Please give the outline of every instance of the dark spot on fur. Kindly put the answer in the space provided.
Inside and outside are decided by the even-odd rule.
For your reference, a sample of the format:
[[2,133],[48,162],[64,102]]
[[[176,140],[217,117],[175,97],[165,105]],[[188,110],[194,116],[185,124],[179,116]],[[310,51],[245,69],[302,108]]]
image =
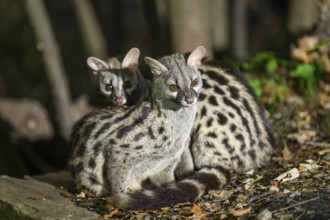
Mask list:
[[165,129],[163,126],[162,126],[158,128],[158,132],[160,135],[164,133]]
[[245,144],[243,135],[241,134],[239,134],[235,136],[236,139],[241,142],[240,150],[242,150],[242,151],[246,148],[246,144]]
[[122,148],[129,148],[130,145],[128,144],[123,144],[118,147]]
[[204,105],[201,110],[201,117],[202,119],[205,115],[206,117],[207,111],[206,106]]
[[155,145],[154,148],[157,149],[163,147],[160,145]]
[[99,182],[95,176],[93,175],[92,174],[89,178],[90,183],[94,185],[98,184]]
[[221,156],[222,154],[220,152],[216,151],[215,150],[214,155]]
[[266,145],[264,142],[260,142],[259,144],[259,148],[262,149],[263,149],[267,146]]
[[93,147],[94,151],[94,154],[97,155],[100,153],[102,146],[101,142],[97,142]]
[[215,148],[215,145],[214,144],[207,141],[206,143],[205,141],[205,147],[210,148]]
[[118,117],[113,120],[113,124],[116,124],[124,119],[128,118],[131,114],[133,112],[142,104],[135,106],[128,109],[127,110],[122,116]]
[[139,145],[134,148],[135,149],[142,149],[144,147],[141,145]]
[[254,112],[253,112],[251,107],[248,102],[247,99],[244,99],[243,102],[243,104],[246,110],[248,111],[252,118],[253,119],[254,127],[256,130],[257,135],[260,135],[260,129],[255,116]]
[[225,90],[222,90],[219,86],[215,85],[214,88],[215,93],[219,94],[220,95],[224,95],[227,94],[223,91]]
[[92,123],[88,125],[84,128],[84,130],[82,134],[83,137],[88,137],[94,128],[96,124],[95,122],[93,123]]
[[235,132],[237,128],[235,124],[231,124],[230,127],[231,132]]
[[116,145],[117,143],[115,140],[111,139],[110,139],[108,143],[111,145]]
[[227,85],[229,81],[229,80],[222,75],[218,72],[212,71],[208,71],[208,73],[207,73],[209,78],[215,80],[218,84],[223,85]]
[[109,129],[111,124],[109,122],[104,124],[103,124],[101,128],[95,133],[94,138],[97,139],[99,139],[97,138],[107,130]]
[[156,138],[151,127],[148,127],[148,132],[149,136],[151,139],[155,139]]
[[224,138],[222,141],[222,145],[223,143],[226,149],[227,149],[230,154],[232,154],[235,150],[229,143],[229,142],[228,138]]
[[214,106],[218,106],[218,103],[215,96],[211,95],[208,100],[210,104]]
[[209,118],[206,124],[208,126],[206,127],[211,127],[213,122],[213,118]]
[[199,96],[198,100],[200,101],[204,101],[206,97],[206,95],[202,93],[200,93]]
[[229,90],[230,94],[233,99],[239,99],[240,95],[239,96],[239,91],[236,87],[232,86],[229,86]]
[[223,114],[219,112],[218,114],[217,112],[218,119],[218,123],[221,125],[225,125],[226,124],[228,120],[226,116]]
[[201,124],[198,124],[196,130],[194,132],[198,134],[200,130],[201,126]]
[[208,89],[213,87],[206,81],[208,80],[202,79],[203,83],[203,89]]
[[163,140],[164,142],[168,140],[169,137],[167,136],[163,136]]
[[94,158],[91,158],[88,163],[89,168],[93,169],[97,166],[96,165]]
[[143,136],[144,138],[145,133],[143,132],[141,132],[137,134],[134,136],[134,141],[139,141]]
[[[140,117],[135,118],[133,122],[130,124],[123,127],[117,131],[117,138],[121,139],[122,138],[128,134],[131,131],[139,124],[142,124],[143,122],[148,116],[151,111],[151,110],[150,106],[144,106],[141,113]],[[139,108],[137,107],[136,107],[137,109]],[[129,115],[126,116],[129,117]]]
[[253,162],[254,160],[255,162],[256,156],[255,150],[251,149],[253,150],[249,150],[248,153],[252,160]]
[[117,133],[116,137],[119,139],[120,139],[127,135],[130,131],[134,129],[134,126],[132,125],[129,125],[125,126],[118,130]]
[[246,128],[248,132],[250,138],[251,136],[252,138],[250,127],[248,126],[248,122],[246,118],[242,116],[241,108],[240,108],[236,105],[230,100],[226,97],[223,97],[224,104],[225,104],[230,107],[233,108],[240,117],[242,121],[242,123]]
[[217,138],[217,134],[214,132],[209,132],[207,135],[207,137]]
[[79,157],[85,156],[84,155],[86,151],[86,147],[85,144],[80,144],[78,147],[77,152],[76,150],[76,155]]
[[144,120],[145,119],[146,119],[152,110],[150,106],[148,105],[147,105],[143,107],[142,112],[141,118]]

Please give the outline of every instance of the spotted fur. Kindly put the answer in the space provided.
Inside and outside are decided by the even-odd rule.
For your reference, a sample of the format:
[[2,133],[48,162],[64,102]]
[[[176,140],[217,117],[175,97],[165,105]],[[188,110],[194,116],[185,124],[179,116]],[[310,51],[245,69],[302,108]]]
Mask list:
[[153,74],[152,93],[151,102],[143,102],[131,107],[114,107],[98,110],[87,115],[74,126],[71,141],[74,152],[70,162],[78,189],[85,190],[98,196],[103,195],[111,195],[139,190],[146,181],[150,181],[152,185],[157,186],[174,181],[174,170],[184,152],[189,146],[190,135],[196,114],[198,96],[202,86],[202,81],[198,68],[205,51],[204,47],[198,47],[190,56],[187,61],[182,54],[176,54],[156,60],[146,57],[145,61],[150,67]]
[[108,201],[118,207],[125,209],[156,209],[182,202],[192,202],[210,190],[215,190],[219,189],[227,183],[232,173],[238,173],[257,168],[263,165],[268,161],[275,146],[273,135],[269,124],[264,115],[264,109],[255,96],[243,75],[223,68],[219,65],[209,61],[204,61],[200,69],[202,73],[203,85],[203,89],[199,97],[198,112],[191,136],[190,148],[181,156],[181,160],[176,170],[176,174],[179,181],[158,188],[139,191],[127,194],[119,194],[111,197]]

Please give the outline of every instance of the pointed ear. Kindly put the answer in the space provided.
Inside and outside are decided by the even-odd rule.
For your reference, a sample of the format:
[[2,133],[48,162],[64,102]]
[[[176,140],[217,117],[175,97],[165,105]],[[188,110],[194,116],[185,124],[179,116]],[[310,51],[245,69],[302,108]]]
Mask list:
[[107,63],[102,60],[95,57],[89,57],[87,60],[87,62],[88,66],[92,69],[94,74],[96,75],[98,71],[107,69],[108,68],[109,68],[107,64]]
[[144,60],[149,67],[150,67],[151,71],[154,75],[159,75],[163,73],[167,73],[168,71],[168,69],[162,64],[158,61],[149,57],[145,57]]
[[206,51],[205,47],[201,46],[199,46],[190,54],[187,60],[187,65],[195,68],[199,68],[201,65],[203,56],[205,55]]
[[125,56],[122,62],[122,68],[137,68],[138,66],[138,61],[140,54],[140,52],[138,48],[133,48],[129,50]]

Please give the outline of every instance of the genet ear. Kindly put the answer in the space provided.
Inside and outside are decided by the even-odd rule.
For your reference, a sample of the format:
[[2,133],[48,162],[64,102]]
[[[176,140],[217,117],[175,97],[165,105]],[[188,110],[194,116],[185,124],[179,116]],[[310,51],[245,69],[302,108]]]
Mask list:
[[107,64],[107,63],[100,59],[95,57],[89,57],[87,60],[87,62],[88,66],[92,69],[94,74],[96,75],[98,71],[107,69],[109,68]]
[[137,68],[138,66],[138,61],[140,54],[140,53],[139,49],[134,47],[129,50],[125,56],[122,62],[122,68],[128,68],[132,69],[133,68]]
[[202,59],[204,56],[206,52],[206,51],[205,47],[201,46],[199,46],[190,54],[187,60],[187,65],[192,67],[196,68],[196,69],[200,67],[202,63]]
[[145,57],[144,60],[149,67],[150,67],[151,71],[154,75],[159,75],[163,73],[167,73],[168,71],[168,69],[162,64],[158,61],[154,59],[149,57]]

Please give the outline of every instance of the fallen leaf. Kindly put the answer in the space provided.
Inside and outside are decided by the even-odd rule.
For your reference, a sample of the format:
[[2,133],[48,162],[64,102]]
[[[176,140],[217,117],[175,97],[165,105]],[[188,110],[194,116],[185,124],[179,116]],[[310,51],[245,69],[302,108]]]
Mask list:
[[60,193],[63,197],[67,197],[68,198],[74,196],[72,194],[67,191],[63,191],[65,190],[61,191]]
[[102,218],[111,218],[120,211],[118,210],[120,209],[115,209],[109,213],[103,215]]
[[229,209],[229,213],[234,216],[237,217],[242,216],[250,212],[251,211],[251,207],[249,207],[249,208],[237,210],[235,209]]
[[275,180],[280,182],[281,183],[288,182],[286,181],[291,181],[299,177],[300,175],[299,170],[296,168],[294,168],[280,175],[276,178],[275,179]]
[[322,156],[328,153],[330,153],[330,149],[324,149],[322,150],[321,150],[317,153],[321,156]]
[[269,187],[269,191],[274,191],[279,192],[280,191],[278,187],[279,186],[274,185],[272,185]]
[[265,209],[259,213],[257,217],[258,220],[268,220],[273,219],[272,216],[272,212],[267,209]]
[[190,211],[197,217],[205,217],[206,215],[206,213],[199,205],[195,204],[191,209]]
[[87,196],[85,194],[82,190],[78,195],[77,193],[77,197],[84,198]]
[[305,167],[306,170],[309,171],[315,170],[319,168],[320,166],[321,168],[321,166],[315,163],[310,164],[304,163],[300,163],[299,166],[301,166]]
[[286,161],[288,161],[292,159],[292,154],[290,150],[289,150],[287,146],[284,146],[284,147],[282,151],[283,160]]

